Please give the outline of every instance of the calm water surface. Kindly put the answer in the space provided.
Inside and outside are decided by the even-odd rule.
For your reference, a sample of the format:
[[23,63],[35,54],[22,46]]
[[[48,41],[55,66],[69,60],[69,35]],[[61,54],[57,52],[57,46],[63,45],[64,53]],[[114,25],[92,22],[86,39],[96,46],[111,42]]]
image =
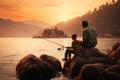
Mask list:
[[[46,54],[51,55],[59,59],[61,62],[63,64],[61,60],[64,56],[64,55],[65,50],[60,51],[56,49],[58,48],[61,48],[61,46],[55,44],[47,41],[43,39],[39,39],[25,38],[0,38],[0,80],[16,80],[15,68],[17,63],[19,62],[19,60],[28,54],[33,54],[39,57],[42,54]],[[114,43],[119,42],[120,42],[120,38],[99,38],[98,41],[98,45],[96,47],[102,52],[107,53],[105,52],[109,49],[111,49],[111,47]],[[71,45],[71,41],[73,41],[69,38],[56,38],[52,39],[47,39],[57,43],[61,44],[65,46],[69,46]],[[63,78],[61,77],[57,78],[51,80],[63,80]],[[80,37],[79,40],[81,40]]]

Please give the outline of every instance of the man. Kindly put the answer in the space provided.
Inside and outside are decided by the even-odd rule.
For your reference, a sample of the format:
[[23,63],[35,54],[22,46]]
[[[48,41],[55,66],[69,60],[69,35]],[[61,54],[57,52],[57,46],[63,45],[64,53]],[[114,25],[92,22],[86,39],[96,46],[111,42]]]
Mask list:
[[68,55],[70,60],[71,59],[71,55],[72,53],[75,54],[79,54],[80,50],[80,42],[81,41],[77,40],[77,35],[75,34],[74,33],[71,37],[73,41],[72,42],[72,47],[66,47],[67,49],[65,53],[65,58],[62,60],[67,60]]
[[93,28],[89,27],[89,25],[87,21],[82,21],[82,25],[84,30],[83,29],[83,33],[82,37],[83,41],[81,42],[81,46],[86,48],[95,47],[97,44],[97,36],[96,32]]

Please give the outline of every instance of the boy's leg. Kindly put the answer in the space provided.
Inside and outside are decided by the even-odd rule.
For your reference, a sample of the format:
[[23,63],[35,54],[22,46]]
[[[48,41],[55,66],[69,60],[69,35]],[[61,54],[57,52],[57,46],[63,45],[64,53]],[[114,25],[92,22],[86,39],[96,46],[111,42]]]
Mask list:
[[69,52],[68,48],[65,53],[65,59],[67,59]]
[[70,50],[69,53],[69,59],[71,59],[71,54],[74,53],[73,50]]
[[71,52],[72,54],[73,52],[74,51],[70,50],[67,49],[65,53],[65,57],[64,60],[67,59],[68,55],[70,59],[71,56]]
[[71,53],[69,53],[69,59],[71,59]]

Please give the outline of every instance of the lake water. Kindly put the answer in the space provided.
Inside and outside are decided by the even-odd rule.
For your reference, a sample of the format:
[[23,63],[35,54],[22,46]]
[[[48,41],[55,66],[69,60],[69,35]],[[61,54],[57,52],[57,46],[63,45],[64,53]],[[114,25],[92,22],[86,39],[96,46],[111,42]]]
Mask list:
[[[51,55],[59,59],[61,62],[63,64],[61,60],[62,59],[64,58],[64,54],[65,50],[62,50],[60,51],[56,49],[61,48],[61,46],[55,44],[50,42],[43,39],[24,38],[0,38],[0,80],[16,80],[15,68],[20,59],[24,57],[28,54],[33,54],[39,57],[42,54],[46,54]],[[112,45],[117,42],[120,42],[120,38],[99,38],[98,41],[98,45],[96,47],[102,52],[107,53],[105,52],[109,49],[111,49]],[[49,40],[60,44],[65,46],[69,46],[71,45],[71,41],[73,41],[69,38],[54,38],[50,39],[47,40]],[[63,78],[61,77],[59,78],[51,79],[54,80],[63,80]],[[81,40],[81,38],[77,38],[80,40]]]

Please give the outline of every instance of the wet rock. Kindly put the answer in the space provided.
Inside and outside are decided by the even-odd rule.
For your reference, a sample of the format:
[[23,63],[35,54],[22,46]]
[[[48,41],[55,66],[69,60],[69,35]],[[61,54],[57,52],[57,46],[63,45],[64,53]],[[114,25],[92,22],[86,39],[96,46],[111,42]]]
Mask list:
[[92,56],[97,57],[101,57],[106,56],[98,50],[98,49],[93,47],[89,48],[83,48],[85,47],[81,48],[80,55],[81,53],[84,57],[88,57]]
[[118,42],[116,43],[112,46],[112,51],[115,51],[119,46],[120,48],[120,43]]
[[62,67],[60,61],[56,58],[55,57],[44,54],[39,57],[42,59],[52,66],[53,66],[54,70],[59,72],[62,71]]
[[71,79],[73,79],[78,76],[80,72],[83,65],[85,65],[85,63],[77,62],[76,62],[70,73],[70,75],[69,75]]
[[76,80],[107,80],[105,78],[106,72],[105,74],[104,66],[101,64],[87,64],[83,66],[80,72],[78,78],[77,76]]
[[114,65],[106,69],[106,71],[111,72],[113,72],[119,75],[120,75],[120,65]]
[[63,67],[62,72],[63,75],[68,76],[70,64],[71,62],[71,60],[66,60],[64,63]]
[[120,60],[120,48],[119,46],[116,50],[109,54],[109,58],[110,58],[115,61]]
[[43,60],[39,58],[34,55],[31,54],[26,56],[20,60],[16,67],[16,70],[17,78],[21,80],[49,80],[55,76],[56,74],[53,67],[47,63]]
[[[112,51],[110,51],[109,55],[107,55],[101,52],[97,49],[92,47],[93,48],[81,48],[81,50],[79,54],[73,56],[72,60],[68,62],[66,60],[64,67],[63,66],[64,72],[63,74],[70,78],[74,79],[74,78],[78,80],[94,80],[92,79],[97,80],[114,80],[115,75],[116,76],[115,80],[120,80],[119,76],[120,74],[120,43],[116,43],[116,44],[112,46]],[[98,64],[97,65],[94,63],[100,63],[104,64],[104,68]]]
[[94,48],[82,48],[81,51],[80,55],[81,54],[85,56],[82,56],[82,57],[78,55],[74,55],[74,56],[71,61],[72,62],[67,63],[69,62],[65,62],[66,65],[70,64],[68,65],[70,66],[66,67],[64,65],[63,69],[65,69],[64,74],[65,75],[66,75],[71,78],[76,78],[74,77],[78,76],[78,74],[81,70],[81,67],[86,64],[102,63],[107,64],[112,64],[112,62],[108,57],[108,56],[100,52],[98,49]]
[[107,73],[106,80],[120,80],[120,75],[117,74],[113,72],[108,72],[107,70],[106,75]]
[[111,59],[116,60],[118,59],[115,57],[120,56],[120,43],[118,42],[116,43],[112,46],[112,49],[107,52],[107,54]]

